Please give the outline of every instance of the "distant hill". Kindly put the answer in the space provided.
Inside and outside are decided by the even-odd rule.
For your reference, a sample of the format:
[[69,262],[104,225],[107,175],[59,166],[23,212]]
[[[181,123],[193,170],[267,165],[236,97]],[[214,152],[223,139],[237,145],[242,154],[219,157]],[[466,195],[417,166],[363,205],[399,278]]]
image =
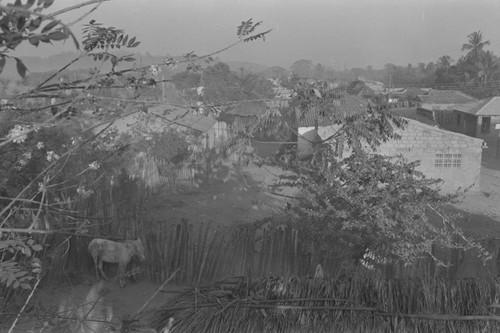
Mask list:
[[239,71],[240,68],[243,68],[254,73],[259,73],[266,70],[269,67],[260,64],[244,61],[228,61],[220,60],[223,62],[229,65],[231,70],[235,71]]
[[285,69],[285,68],[278,66],[273,66],[268,68],[260,73],[259,74],[264,77],[270,79],[280,79],[289,75],[290,72]]
[[[39,75],[55,71],[74,60],[79,54],[75,52],[63,52],[44,58],[31,56],[21,57],[28,69],[28,76],[34,76],[30,81],[35,82],[39,81],[40,77],[46,77],[46,75]],[[81,74],[81,71],[86,71],[90,68],[97,67],[99,63],[93,61],[92,57],[84,57],[69,67],[61,76],[72,76],[74,72]],[[244,61],[223,61],[229,65],[232,70],[237,71],[241,68],[254,73],[259,73],[268,69],[268,67],[260,64]],[[136,59],[136,66],[139,67],[162,63],[165,59],[165,56],[156,56],[147,52],[144,54],[133,54]],[[15,64],[13,61],[8,61],[6,66],[1,74],[1,78],[20,79],[16,71]],[[167,79],[176,73],[186,70],[186,64],[181,64],[174,70],[164,70],[163,72]],[[122,65],[123,67],[118,66],[117,70],[133,64],[129,62]],[[105,72],[110,69],[110,65],[107,65],[102,68]],[[179,60],[183,60],[183,56],[177,56],[173,58]],[[123,52],[116,55],[124,55],[128,53]],[[205,67],[208,65],[202,62],[201,65]],[[215,62],[224,60],[216,59]]]

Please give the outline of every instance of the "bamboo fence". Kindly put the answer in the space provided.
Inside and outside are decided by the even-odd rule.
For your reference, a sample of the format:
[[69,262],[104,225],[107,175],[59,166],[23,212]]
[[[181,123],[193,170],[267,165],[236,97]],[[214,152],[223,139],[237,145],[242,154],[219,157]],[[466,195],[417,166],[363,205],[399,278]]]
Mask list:
[[[132,179],[124,172],[116,178],[114,186],[97,191],[92,197],[78,203],[75,208],[81,216],[87,217],[88,223],[87,230],[68,239],[63,250],[59,244],[67,238],[52,237],[52,250],[53,274],[62,274],[67,271],[87,271],[93,274],[93,264],[87,252],[87,246],[92,237],[97,237],[120,240],[141,238],[145,246],[147,261],[141,264],[142,277],[157,282],[162,282],[176,270],[180,270],[174,279],[177,284],[197,284],[211,282],[229,276],[261,277],[269,274],[287,277],[313,275],[317,265],[321,264],[329,277],[338,277],[347,274],[346,260],[339,258],[321,258],[308,236],[288,226],[273,226],[265,221],[249,225],[227,227],[193,221],[171,221],[155,222],[139,220],[139,211],[143,201],[148,199],[152,192],[150,187],[139,179]],[[434,276],[453,277],[460,260],[456,250],[436,248],[434,255],[442,260],[446,266],[440,267],[430,258],[424,258],[409,266],[398,263],[380,264],[376,270],[380,277],[387,278]]]

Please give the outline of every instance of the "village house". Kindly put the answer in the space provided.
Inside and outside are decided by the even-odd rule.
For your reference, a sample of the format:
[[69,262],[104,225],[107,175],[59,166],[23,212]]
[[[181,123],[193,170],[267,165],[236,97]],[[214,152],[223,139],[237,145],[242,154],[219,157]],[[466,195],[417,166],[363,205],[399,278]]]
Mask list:
[[[482,145],[484,140],[438,128],[436,122],[425,113],[418,112],[417,108],[406,108],[398,110],[390,110],[409,121],[404,129],[397,129],[396,132],[401,138],[383,143],[376,149],[376,153],[387,156],[401,156],[409,162],[420,161],[418,169],[428,178],[442,179],[441,193],[453,193],[460,190],[479,191]],[[340,126],[333,123],[334,115],[319,115],[312,112],[298,120],[299,124],[298,132],[299,132],[298,146],[304,145],[305,138],[312,138],[316,135],[323,140],[330,137],[339,130]],[[360,112],[361,106],[358,110],[354,108],[336,110],[332,112]],[[331,142],[332,149],[339,150],[339,142]],[[350,153],[344,147],[342,153]]]
[[163,106],[162,105],[149,108],[148,112],[156,114],[163,114],[162,118],[168,122],[171,122],[171,126],[181,131],[189,130],[201,139],[198,147],[208,148],[210,149],[218,147],[223,142],[227,139],[227,124],[210,117],[199,114],[192,110],[188,110],[179,108],[172,108],[172,106]]
[[484,152],[484,158],[500,158],[500,97],[495,96],[463,104],[455,105],[448,107],[450,114],[450,120],[442,125],[442,127],[455,132],[461,133],[484,140],[488,148]]
[[[182,132],[188,132],[193,135],[191,146],[194,152],[207,148],[215,148],[222,142],[227,139],[227,124],[210,117],[204,116],[197,113],[193,110],[175,107],[170,105],[158,105],[148,108],[148,113],[155,116],[147,124],[148,128],[154,132],[160,132],[169,128],[173,128]],[[140,117],[140,113],[134,113],[113,121],[112,127],[116,128],[121,133],[130,131],[132,126],[138,123]],[[109,124],[105,123],[96,128],[96,132]]]

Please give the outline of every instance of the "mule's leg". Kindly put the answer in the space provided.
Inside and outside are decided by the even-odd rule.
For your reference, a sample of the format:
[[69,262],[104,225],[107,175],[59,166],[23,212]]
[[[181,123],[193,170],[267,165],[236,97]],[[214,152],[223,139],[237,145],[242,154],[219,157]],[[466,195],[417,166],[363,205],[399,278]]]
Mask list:
[[97,256],[92,255],[92,257],[94,264],[96,276],[96,280],[99,281],[98,264],[98,260]]
[[98,267],[102,275],[105,280],[109,280],[108,279],[106,275],[103,270],[103,262],[99,257],[98,262]]
[[119,266],[118,273],[119,283],[121,288],[123,288],[125,285],[125,280],[124,276],[126,267],[126,264],[124,265],[120,263]]

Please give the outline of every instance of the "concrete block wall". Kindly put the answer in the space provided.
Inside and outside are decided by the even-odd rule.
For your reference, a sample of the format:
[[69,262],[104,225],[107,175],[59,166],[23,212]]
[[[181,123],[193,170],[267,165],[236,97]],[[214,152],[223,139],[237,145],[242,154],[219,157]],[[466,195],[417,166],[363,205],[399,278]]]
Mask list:
[[[431,178],[438,178],[444,181],[441,185],[441,191],[445,193],[452,193],[458,190],[470,189],[468,191],[479,191],[480,167],[481,169],[482,140],[428,126],[424,124],[414,122],[409,122],[405,130],[397,132],[402,137],[398,140],[394,140],[384,143],[377,148],[377,153],[388,156],[402,155],[408,161],[420,161],[419,171],[423,172],[426,177]],[[450,165],[445,165],[446,157],[451,157]],[[438,158],[437,154],[442,154],[442,158]],[[440,159],[442,163],[436,164]]]
[[[420,164],[418,168],[426,177],[442,179],[440,186],[442,193],[453,193],[459,190],[479,191],[479,186],[482,151],[482,140],[457,133],[437,128],[412,120],[408,120],[408,124],[405,129],[396,131],[402,138],[383,143],[377,148],[376,153],[388,156],[394,156],[401,155],[409,162],[420,160]],[[443,161],[446,154],[460,154],[460,158],[452,158],[452,167],[436,166],[436,154],[443,154]],[[325,126],[318,129],[318,134],[324,139],[337,132],[340,126]],[[352,152],[344,145],[343,157],[349,156]],[[453,159],[460,159],[460,167],[453,166]],[[299,128],[301,134],[314,128]]]

